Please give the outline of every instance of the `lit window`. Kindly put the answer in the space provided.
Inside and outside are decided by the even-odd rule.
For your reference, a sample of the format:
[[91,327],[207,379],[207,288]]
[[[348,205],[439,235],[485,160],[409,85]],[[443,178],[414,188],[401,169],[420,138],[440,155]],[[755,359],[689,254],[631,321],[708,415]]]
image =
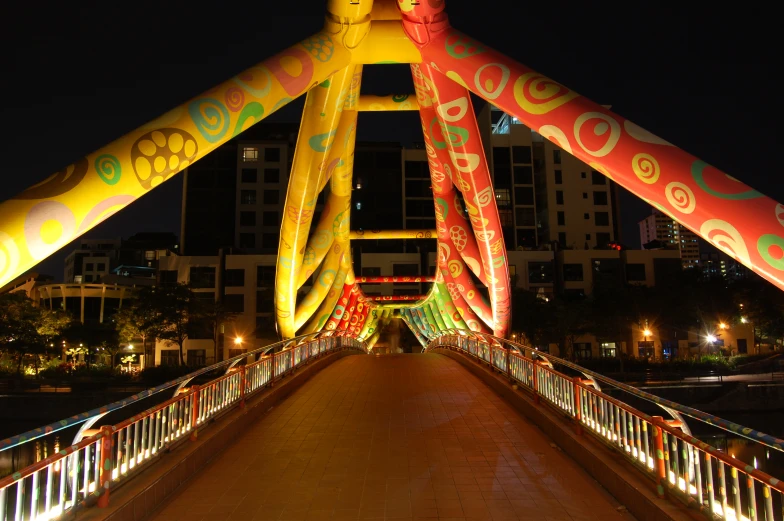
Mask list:
[[243,147],[243,161],[248,162],[257,161],[259,152],[257,147]]
[[356,205],[355,204],[357,210],[361,210],[362,206],[362,203],[361,202],[357,202]]

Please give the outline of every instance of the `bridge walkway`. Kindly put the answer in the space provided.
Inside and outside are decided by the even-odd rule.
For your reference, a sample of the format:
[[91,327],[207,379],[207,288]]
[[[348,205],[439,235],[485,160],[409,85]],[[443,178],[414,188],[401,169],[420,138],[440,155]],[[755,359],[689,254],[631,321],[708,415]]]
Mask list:
[[629,520],[633,519],[603,488],[567,456],[551,446],[547,436],[458,363],[439,354],[407,355],[345,357],[324,369],[255,424],[217,459],[183,487],[166,506],[151,517],[157,521],[350,521],[379,519],[509,521]]

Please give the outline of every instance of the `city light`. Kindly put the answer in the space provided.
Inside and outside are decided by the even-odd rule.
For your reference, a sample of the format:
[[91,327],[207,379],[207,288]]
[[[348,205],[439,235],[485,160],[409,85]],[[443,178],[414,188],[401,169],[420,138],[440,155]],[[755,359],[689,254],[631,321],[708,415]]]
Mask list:
[[719,326],[719,328],[723,330],[728,328],[727,324],[723,323],[720,323]]
[[130,343],[127,347],[128,350],[132,350],[133,349],[133,345],[131,344]]
[[234,340],[234,344],[237,345],[238,345],[242,344],[243,340],[242,337],[236,337]]
[[740,321],[744,324],[748,322],[748,321],[745,317],[741,317]]
[[645,337],[653,335],[652,334],[652,333],[649,329],[645,329],[643,332],[643,334]]
[[709,334],[705,337],[708,343],[714,343],[717,341],[717,337],[711,334]]

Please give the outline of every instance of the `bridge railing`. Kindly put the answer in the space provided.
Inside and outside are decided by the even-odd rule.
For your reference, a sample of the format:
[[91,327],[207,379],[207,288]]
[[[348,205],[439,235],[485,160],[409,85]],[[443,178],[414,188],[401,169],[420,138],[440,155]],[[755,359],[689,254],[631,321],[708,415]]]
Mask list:
[[[561,363],[560,359],[546,355],[537,355],[534,349],[486,334],[449,330],[431,341],[427,349],[444,348],[458,351],[488,363],[529,391],[537,402],[544,401],[575,423],[580,433],[587,432],[621,455],[655,482],[658,494],[662,497],[669,494],[702,511],[708,519],[763,521],[784,519],[784,484],[777,479],[695,438],[678,427],[680,423],[644,413],[625,403],[600,391],[592,378],[599,375],[584,369],[588,378],[567,375],[554,369],[550,361]],[[575,364],[563,361],[576,368]]]
[[[306,361],[325,353],[348,349],[367,351],[363,342],[337,332],[326,332],[297,338],[251,352],[179,378],[158,387],[171,388],[209,370],[230,366],[226,374],[204,384],[179,389],[176,396],[114,425],[107,425],[86,433],[86,437],[74,445],[0,480],[0,521],[24,521],[55,519],[63,514],[96,501],[99,506],[108,506],[108,491],[154,460],[158,454],[189,438],[195,438],[198,427],[237,407],[244,407],[246,398],[281,378]],[[259,359],[246,365],[234,364],[255,354],[261,355]],[[266,350],[279,345],[285,347],[279,352],[265,356]]]

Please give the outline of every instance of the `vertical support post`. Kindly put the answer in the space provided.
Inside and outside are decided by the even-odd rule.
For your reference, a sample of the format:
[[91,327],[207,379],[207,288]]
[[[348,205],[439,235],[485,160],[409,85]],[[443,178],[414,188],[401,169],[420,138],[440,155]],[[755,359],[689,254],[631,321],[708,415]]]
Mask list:
[[243,365],[239,367],[241,372],[240,377],[240,402],[239,406],[242,410],[245,406],[246,380],[246,367],[247,366]]
[[535,403],[540,404],[539,381],[539,373],[538,369],[539,365],[537,361],[533,361],[533,373],[534,395],[534,399]]
[[581,391],[579,383],[580,380],[579,377],[572,378],[572,382],[574,397],[574,405],[575,409],[574,414],[574,419],[577,421],[576,432],[579,436],[583,434],[582,423]]
[[113,431],[111,426],[102,426],[101,430],[102,434],[101,438],[99,459],[100,463],[98,477],[101,494],[98,499],[98,508],[106,508],[109,504],[109,488],[111,480],[112,468],[112,462],[111,458]]
[[666,485],[667,478],[664,451],[663,432],[658,423],[663,421],[663,417],[655,416],[651,419],[657,424],[653,424],[653,430],[657,477],[657,493],[662,499],[665,495]]
[[190,441],[196,441],[197,437],[197,426],[199,414],[199,404],[200,386],[195,384],[192,388],[191,413],[191,430]]

